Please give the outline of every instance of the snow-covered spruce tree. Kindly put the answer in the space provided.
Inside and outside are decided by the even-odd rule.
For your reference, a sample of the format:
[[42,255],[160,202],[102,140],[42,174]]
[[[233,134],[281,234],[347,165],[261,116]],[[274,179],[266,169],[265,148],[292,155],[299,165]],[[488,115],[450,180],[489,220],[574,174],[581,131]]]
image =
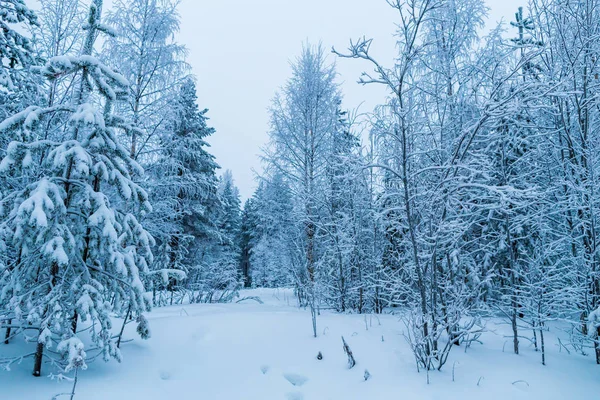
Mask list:
[[32,60],[32,48],[30,40],[18,32],[18,26],[26,29],[31,26],[37,24],[37,19],[35,14],[26,5],[24,0],[2,0],[0,3],[0,27],[2,30],[2,35],[0,38],[0,59],[2,63],[0,70],[0,86],[4,89],[14,89],[14,75],[17,70],[25,68],[31,64]]
[[239,259],[240,272],[244,288],[248,288],[252,286],[252,281],[251,272],[252,270],[250,258],[255,241],[257,217],[256,212],[256,204],[255,199],[252,198],[245,201],[241,216],[240,229],[238,241],[239,241],[240,261]]
[[195,204],[206,192],[206,188],[200,183],[198,169],[203,168],[200,158],[204,157],[204,136],[212,133],[201,127],[194,133],[194,121],[186,122],[194,111],[190,102],[195,101],[195,84],[189,74],[189,65],[185,62],[186,48],[173,39],[179,28],[178,0],[140,0],[126,1],[118,0],[113,3],[106,19],[117,34],[104,42],[102,52],[108,63],[126,78],[130,83],[127,101],[118,104],[118,111],[129,119],[135,128],[118,138],[127,145],[131,156],[149,172],[150,179],[141,183],[150,192],[155,211],[145,218],[144,224],[158,242],[154,249],[155,261],[151,267],[153,272],[147,285],[151,286],[154,304],[162,304],[166,301],[163,289],[167,288],[172,302],[174,292],[183,282],[184,274],[190,267],[190,255],[187,248],[193,238],[183,227],[184,215],[197,215],[202,212],[200,204]]
[[[29,72],[29,67],[35,64],[35,58],[32,44],[29,38],[20,33],[31,29],[37,25],[37,18],[34,12],[28,8],[23,0],[1,0],[0,5],[0,28],[2,32],[0,39],[0,119],[4,119],[16,112],[20,106],[29,103],[32,98],[36,98],[36,82]],[[7,144],[12,138],[7,135],[0,135],[0,149],[5,149]]]
[[243,284],[239,272],[239,250],[237,238],[231,241],[228,231],[223,223],[224,219],[224,209],[221,202],[223,198],[219,197],[219,202],[209,209],[206,214],[208,222],[205,226],[206,230],[195,244],[196,248],[194,262],[194,267],[190,274],[186,287],[190,293],[192,301],[210,303],[232,301],[238,294],[238,290]]
[[[239,258],[240,254],[239,241],[241,218],[241,202],[238,188],[235,186],[233,176],[230,170],[226,170],[219,180],[218,192],[220,200],[220,205],[216,219],[219,236],[214,258],[216,267],[211,274],[213,282],[211,289],[220,291],[218,301],[226,301],[237,295],[241,280],[239,274]],[[212,293],[208,300],[213,301]]]
[[[26,107],[40,97],[39,83],[40,79],[31,72],[31,68],[36,62],[30,39],[19,33],[33,28],[37,23],[37,19],[34,13],[26,7],[24,1],[18,0],[10,0],[8,1],[0,1],[0,25],[2,29],[0,40],[0,119],[4,119]],[[0,198],[22,183],[22,179],[15,179],[5,174],[0,174]],[[6,326],[5,343],[12,337],[10,311],[3,307],[0,302],[0,327]],[[5,157],[7,145],[13,140],[19,140],[23,138],[13,132],[0,134],[0,158]],[[0,271],[6,267],[12,256],[11,252],[0,238]]]
[[188,280],[188,287],[192,302],[204,302],[208,303],[221,302],[228,302],[237,296],[242,282],[239,272],[239,243],[240,203],[238,189],[234,186],[232,174],[227,171],[219,180],[217,193],[218,197],[216,203],[207,209],[206,218],[215,228],[211,232],[207,231],[208,235],[203,234],[197,242],[198,250],[195,256],[193,269]]
[[274,173],[273,176],[260,178],[259,185],[253,197],[253,208],[254,220],[251,244],[250,262],[251,268],[250,274],[253,287],[292,287],[296,282],[296,278],[300,272],[301,267],[294,263],[294,255],[298,250],[293,239],[299,235],[297,224],[293,221],[293,205],[291,191],[281,173]]
[[235,184],[231,170],[226,170],[219,180],[219,186],[218,190],[222,206],[222,211],[219,219],[218,224],[223,236],[223,243],[235,251],[236,242],[239,235],[241,220],[241,204],[239,191]]
[[[160,292],[167,288],[171,290],[186,288],[194,290],[196,280],[204,258],[218,238],[217,227],[214,214],[220,205],[217,190],[216,163],[213,156],[209,153],[206,138],[214,133],[214,129],[207,125],[206,110],[200,110],[197,104],[196,84],[192,78],[187,78],[181,85],[166,124],[166,128],[162,134],[156,160],[148,163],[149,187],[154,210],[147,218],[149,231],[157,238],[157,257],[152,265],[151,284],[154,294],[154,304],[160,304]],[[184,281],[186,274],[189,278]]]
[[[4,195],[1,204],[3,239],[8,243],[14,255],[13,262],[1,271],[0,280],[1,291],[0,302],[10,307],[17,329],[36,328],[38,332],[33,374],[40,377],[45,347],[68,348],[79,341],[77,327],[78,319],[91,325],[89,331],[92,341],[105,360],[122,358],[112,336],[111,314],[127,308],[136,316],[149,309],[141,278],[148,270],[148,263],[152,261],[151,247],[154,241],[138,221],[139,217],[151,209],[146,192],[132,181],[132,174],[142,174],[143,170],[129,157],[129,153],[116,140],[116,131],[130,129],[124,120],[112,113],[113,103],[126,93],[128,83],[125,79],[108,68],[92,55],[95,41],[100,33],[110,34],[111,30],[101,23],[102,0],[93,0],[85,26],[86,36],[81,56],[54,57],[39,71],[50,80],[66,74],[79,74],[78,85],[70,100],[52,107],[31,106],[1,123],[0,128],[3,132],[15,130],[21,133],[24,140],[12,142],[0,166],[1,173],[25,177],[37,156],[43,151],[47,154],[33,182]],[[69,115],[64,141],[42,140],[45,120],[57,113]]]

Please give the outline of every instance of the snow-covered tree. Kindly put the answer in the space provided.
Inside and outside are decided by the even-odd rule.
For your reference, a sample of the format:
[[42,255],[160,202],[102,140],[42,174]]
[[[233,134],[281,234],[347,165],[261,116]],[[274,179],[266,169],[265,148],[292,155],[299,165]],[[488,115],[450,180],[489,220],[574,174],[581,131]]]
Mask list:
[[[34,38],[33,44],[37,57],[43,60],[48,60],[54,57],[67,55],[76,56],[81,52],[85,35],[83,29],[86,13],[86,9],[80,0],[40,0],[40,7],[37,13],[39,23],[30,29]],[[56,103],[64,102],[66,97],[71,96],[76,84],[76,77],[72,75],[64,75],[46,82],[47,89],[46,100],[48,105],[52,106]],[[56,125],[60,125],[65,122],[56,117],[52,122]]]
[[[37,63],[31,38],[22,33],[37,27],[37,18],[34,12],[28,8],[23,0],[1,0],[0,5],[0,28],[2,32],[0,39],[0,119],[6,118],[29,104],[34,99],[38,98],[39,91],[37,87],[38,81],[30,72],[30,67]],[[4,150],[9,141],[15,138],[5,134],[0,136],[0,151]]]
[[383,84],[389,92],[389,101],[376,110],[373,131],[380,152],[371,167],[379,169],[384,188],[380,202],[382,207],[380,216],[386,236],[383,264],[380,285],[388,294],[388,301],[409,306],[412,310],[406,318],[407,338],[413,349],[418,364],[425,369],[441,368],[446,361],[450,350],[470,328],[475,320],[468,318],[474,304],[478,303],[482,287],[474,252],[462,251],[470,242],[470,231],[478,222],[478,201],[504,189],[488,188],[478,172],[476,140],[513,104],[514,94],[498,95],[498,89],[505,81],[496,81],[479,72],[487,65],[496,72],[505,60],[492,35],[483,52],[472,52],[486,10],[481,1],[454,1],[441,3],[425,0],[410,2],[389,2],[402,19],[396,34],[399,53],[392,68],[383,66],[370,53],[372,41],[364,38],[351,43],[348,53],[337,55],[367,61],[375,72],[362,74],[360,82],[364,84]]
[[[547,271],[560,271],[563,278],[561,286],[570,291],[563,291],[561,305],[563,316],[572,322],[574,334],[571,341],[578,352],[585,352],[581,344],[588,346],[592,335],[586,320],[597,307],[600,301],[600,278],[597,247],[598,235],[596,228],[598,221],[598,174],[595,167],[598,163],[598,123],[599,119],[597,91],[599,86],[597,61],[600,55],[600,47],[595,39],[600,29],[598,2],[572,3],[532,1],[531,16],[522,19],[521,24],[515,24],[522,34],[517,39],[516,45],[526,53],[531,52],[531,47],[540,47],[539,56],[529,62],[526,71],[536,85],[531,91],[539,97],[544,107],[539,107],[534,119],[535,127],[548,138],[544,143],[548,145],[542,154],[546,169],[541,182],[547,195],[544,212],[552,221],[547,225],[552,229],[545,234],[552,239],[546,245],[546,251],[550,252],[544,267]],[[596,338],[591,344],[595,351],[596,362],[600,364],[600,341]],[[555,297],[557,293],[552,293],[546,300]],[[539,266],[535,271],[539,277]],[[575,314],[581,318],[571,318]],[[549,92],[556,95],[543,95]]]
[[195,265],[189,277],[187,287],[191,292],[190,297],[193,302],[227,302],[235,298],[242,283],[239,271],[239,255],[240,204],[239,193],[233,182],[233,178],[230,172],[226,172],[219,180],[217,192],[217,202],[211,205],[207,210],[206,216],[211,225],[211,229],[206,231],[197,237],[196,244],[197,249],[194,260]]
[[302,273],[304,265],[298,265],[295,258],[298,251],[294,238],[300,234],[301,227],[296,227],[293,217],[293,206],[291,189],[285,181],[281,173],[275,173],[270,177],[264,177],[259,181],[259,185],[253,197],[253,220],[250,261],[251,269],[250,273],[252,285],[256,287],[287,287],[296,283],[296,277]]
[[[127,311],[138,316],[150,307],[144,293],[142,278],[152,260],[151,246],[155,242],[139,222],[140,218],[151,209],[146,192],[132,180],[134,174],[141,175],[143,171],[117,139],[117,131],[127,131],[131,128],[122,117],[113,113],[113,105],[127,93],[128,81],[93,56],[94,44],[100,33],[112,34],[112,30],[101,22],[102,0],[95,0],[91,3],[85,27],[86,36],[80,56],[59,56],[51,58],[39,72],[49,80],[68,74],[79,75],[71,98],[51,106],[31,106],[2,122],[0,128],[4,132],[17,131],[22,139],[11,143],[0,165],[2,174],[27,177],[42,153],[46,154],[40,168],[32,181],[4,195],[0,204],[2,238],[7,244],[13,260],[0,271],[1,309],[8,309],[17,331],[25,327],[38,329],[33,374],[40,377],[45,347],[67,348],[65,342],[79,340],[78,320],[88,324],[91,339],[106,360],[122,358],[112,335],[112,315]],[[63,141],[43,140],[47,120],[56,114],[68,115]]]
[[206,110],[200,110],[197,104],[196,84],[190,77],[182,83],[162,135],[156,160],[148,166],[151,197],[155,211],[148,216],[148,228],[158,241],[157,257],[152,267],[153,287],[155,294],[167,285],[171,292],[184,282],[185,275],[191,272],[201,261],[208,244],[217,240],[217,223],[214,215],[215,211],[220,205],[217,190],[216,170],[218,166],[208,150],[207,138],[214,133],[214,129],[207,125]]
[[218,192],[220,203],[217,213],[212,217],[215,219],[218,231],[218,239],[213,250],[213,254],[209,256],[204,264],[212,263],[215,268],[212,273],[213,287],[212,289],[227,289],[223,292],[231,291],[227,296],[236,295],[240,286],[239,265],[240,249],[239,244],[241,221],[241,202],[238,188],[235,186],[233,176],[230,170],[226,170],[219,180]]
[[317,297],[315,283],[316,269],[321,255],[317,238],[317,225],[319,221],[319,209],[322,203],[322,191],[328,157],[331,153],[331,139],[338,123],[338,108],[341,97],[336,81],[335,65],[328,63],[322,46],[305,45],[300,56],[292,66],[292,76],[279,94],[274,98],[271,110],[270,146],[266,158],[273,169],[284,175],[293,192],[295,203],[296,222],[303,225],[302,236],[295,238],[298,248],[303,250],[297,261],[305,267],[297,277],[298,290],[304,291],[310,306],[313,318],[313,333],[316,338],[316,317]]
[[0,27],[3,33],[0,39],[0,58],[1,62],[0,75],[0,87],[4,90],[11,90],[15,89],[14,83],[14,75],[17,71],[22,70],[32,64],[33,58],[33,51],[30,39],[23,35],[19,30],[27,29],[37,24],[37,18],[33,11],[27,7],[24,0],[2,0],[0,3]]
[[218,190],[222,205],[221,215],[218,222],[219,228],[223,236],[223,243],[235,250],[235,248],[239,234],[241,222],[241,204],[239,191],[235,184],[231,170],[226,170],[220,178]]
[[336,309],[343,312],[350,309],[362,312],[368,309],[374,309],[373,304],[366,295],[368,274],[373,261],[370,231],[373,225],[373,214],[369,204],[371,195],[369,191],[365,166],[366,161],[360,152],[360,140],[352,130],[346,113],[339,111],[338,126],[331,138],[331,153],[327,160],[326,185],[323,205],[324,215],[319,223],[323,244],[323,268],[320,268],[321,285],[325,286],[322,297]]
[[133,158],[139,161],[160,144],[162,130],[166,128],[167,116],[180,87],[189,72],[189,66],[185,61],[186,50],[184,46],[176,42],[174,36],[179,31],[180,21],[177,9],[180,0],[115,0],[109,12],[107,20],[118,34],[107,39],[104,45],[103,53],[113,66],[130,82],[128,99],[122,112],[132,120],[132,124],[141,130],[133,130],[128,138],[130,153]]
[[252,269],[250,259],[253,247],[255,243],[255,238],[257,234],[257,227],[256,202],[252,198],[245,201],[241,216],[240,229],[238,241],[239,241],[240,261],[239,259],[240,272],[244,287],[248,288],[252,286],[252,280],[251,273]]
[[83,24],[85,21],[85,7],[80,1],[74,0],[39,0],[39,10],[37,10],[38,24],[30,29],[34,37],[33,44],[34,48],[41,58],[47,59],[58,56],[68,54],[79,53],[83,44]]

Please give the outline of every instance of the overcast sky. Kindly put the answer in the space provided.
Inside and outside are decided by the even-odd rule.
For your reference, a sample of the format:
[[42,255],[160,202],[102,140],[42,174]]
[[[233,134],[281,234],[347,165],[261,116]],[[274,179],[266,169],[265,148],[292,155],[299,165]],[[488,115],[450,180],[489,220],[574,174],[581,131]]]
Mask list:
[[[349,39],[364,36],[374,38],[373,53],[387,62],[393,58],[395,49],[393,38],[395,11],[383,0],[183,0],[180,9],[182,19],[180,39],[189,49],[189,60],[198,79],[199,102],[201,107],[209,108],[210,123],[216,130],[216,134],[209,140],[212,152],[223,169],[231,169],[244,199],[251,196],[255,187],[255,171],[261,171],[260,150],[268,140],[268,108],[275,91],[284,84],[290,73],[289,62],[299,54],[303,42],[322,43],[327,48],[334,46],[342,51],[347,47]],[[351,110],[364,101],[360,111],[369,111],[385,96],[381,88],[360,86],[355,81],[367,66],[359,60],[337,59],[331,54],[331,61],[336,61],[344,96],[344,106]],[[523,0],[489,0],[490,21],[509,20]]]

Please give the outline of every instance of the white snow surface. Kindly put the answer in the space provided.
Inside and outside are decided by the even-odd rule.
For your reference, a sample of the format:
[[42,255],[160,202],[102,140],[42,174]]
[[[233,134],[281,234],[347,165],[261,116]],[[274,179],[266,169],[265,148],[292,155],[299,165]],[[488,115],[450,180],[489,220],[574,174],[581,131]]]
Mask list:
[[[122,345],[123,363],[95,361],[84,371],[80,371],[75,400],[197,400],[287,400],[415,399],[419,400],[480,399],[551,399],[600,398],[600,367],[595,365],[593,358],[560,351],[553,330],[546,335],[547,366],[541,365],[541,355],[522,341],[522,355],[512,355],[510,342],[504,347],[510,327],[489,322],[487,333],[465,353],[464,347],[455,347],[443,371],[429,373],[430,385],[425,372],[417,373],[413,356],[402,334],[404,324],[394,315],[367,316],[367,331],[363,315],[322,312],[318,320],[319,338],[313,338],[309,310],[298,309],[291,290],[262,290],[242,291],[241,296],[259,296],[265,304],[250,300],[234,304],[180,305],[157,309],[147,315],[152,333],[150,341],[143,341],[136,336],[134,323],[128,326],[126,338],[137,338]],[[70,391],[71,382],[31,377],[31,359],[11,366],[11,371],[0,371],[0,400],[50,400],[53,395]],[[358,364],[349,371],[341,340],[343,334],[354,354]],[[365,368],[372,374],[368,381],[364,380]],[[315,358],[320,350],[323,355],[322,361]],[[51,373],[50,367],[45,365],[45,374]],[[454,366],[455,383],[451,379]]]

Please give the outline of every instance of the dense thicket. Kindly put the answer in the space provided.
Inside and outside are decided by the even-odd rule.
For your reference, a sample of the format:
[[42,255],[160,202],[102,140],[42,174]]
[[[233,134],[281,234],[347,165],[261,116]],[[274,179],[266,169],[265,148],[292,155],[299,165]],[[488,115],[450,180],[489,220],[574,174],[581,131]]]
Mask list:
[[[368,134],[363,136],[340,110],[341,98],[334,67],[319,47],[306,46],[292,66],[292,76],[274,100],[271,115],[271,141],[265,155],[266,173],[248,209],[253,229],[248,235],[252,284],[268,286],[292,282],[302,303],[314,308],[330,307],[338,311],[379,312],[388,307],[402,307],[407,336],[420,368],[441,369],[452,347],[471,340],[481,328],[481,316],[499,316],[512,326],[511,346],[517,354],[524,340],[531,341],[546,362],[544,336],[550,320],[566,321],[572,341],[563,345],[582,353],[594,352],[600,364],[599,315],[600,281],[597,244],[598,158],[600,109],[598,104],[600,11],[598,2],[531,1],[527,10],[519,9],[509,28],[498,26],[484,36],[487,8],[482,0],[396,0],[388,2],[398,15],[397,54],[394,64],[386,67],[370,54],[375,42],[364,37],[352,42],[346,52],[333,50],[342,59],[357,59],[368,71],[361,76],[360,83],[385,86],[389,98],[368,116]],[[277,236],[276,250],[268,242]]]

